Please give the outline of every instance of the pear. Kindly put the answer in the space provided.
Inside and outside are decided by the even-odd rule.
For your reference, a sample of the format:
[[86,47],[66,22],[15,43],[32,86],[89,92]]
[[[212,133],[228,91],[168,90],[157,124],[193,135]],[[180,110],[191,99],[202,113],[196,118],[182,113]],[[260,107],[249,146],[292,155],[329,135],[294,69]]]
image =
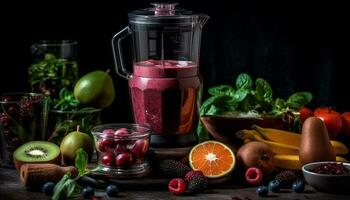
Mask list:
[[113,103],[115,96],[115,90],[112,78],[108,73],[109,71],[105,72],[101,71],[93,71],[81,77],[76,84],[74,88],[74,95],[76,99],[80,101],[83,105],[91,106],[99,108],[104,108],[109,106]]
[[74,165],[75,162],[76,152],[79,148],[82,148],[88,155],[89,161],[92,157],[94,148],[94,142],[92,138],[87,134],[79,131],[79,126],[77,126],[77,130],[73,132],[71,132],[64,137],[60,145],[60,149],[62,157],[63,164],[66,165]]

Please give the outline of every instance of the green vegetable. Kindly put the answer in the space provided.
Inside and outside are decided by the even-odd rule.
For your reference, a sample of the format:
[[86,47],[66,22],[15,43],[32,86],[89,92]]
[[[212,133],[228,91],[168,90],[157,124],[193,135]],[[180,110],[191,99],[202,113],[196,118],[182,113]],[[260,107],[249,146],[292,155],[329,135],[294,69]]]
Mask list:
[[54,188],[54,193],[52,197],[52,200],[57,200],[66,198],[70,198],[76,196],[80,194],[82,190],[82,187],[75,181],[78,179],[82,176],[86,175],[92,171],[87,170],[86,168],[88,161],[88,156],[86,152],[81,148],[77,150],[76,154],[75,166],[78,170],[79,174],[78,175],[75,179],[72,179],[70,173],[65,174],[61,179],[56,185]]
[[59,95],[59,99],[55,99],[53,103],[54,104],[53,108],[56,110],[67,111],[72,111],[77,110],[80,103],[74,96],[73,92],[65,88],[62,88],[60,91]]
[[[307,104],[312,101],[312,94],[308,92],[298,92],[293,94],[286,100],[279,98],[274,99],[272,87],[270,85],[267,81],[261,78],[257,78],[254,83],[251,77],[247,73],[242,73],[237,76],[235,84],[235,88],[229,85],[221,85],[209,88],[208,92],[211,96],[205,101],[203,103],[200,108],[200,116],[211,115],[224,115],[228,116],[239,113],[255,113],[273,116],[280,116],[289,115],[283,118],[288,118],[288,122],[294,127],[298,124],[298,110]],[[207,140],[209,137],[201,122],[199,122],[197,129],[197,133],[200,141]]]
[[29,78],[29,82],[31,86],[33,91],[40,92],[48,96],[53,97],[57,96],[60,88],[68,88],[72,89],[76,81],[78,76],[78,72],[77,63],[74,61],[70,61],[66,59],[56,58],[55,55],[47,53],[43,59],[38,60],[29,67],[28,72]]

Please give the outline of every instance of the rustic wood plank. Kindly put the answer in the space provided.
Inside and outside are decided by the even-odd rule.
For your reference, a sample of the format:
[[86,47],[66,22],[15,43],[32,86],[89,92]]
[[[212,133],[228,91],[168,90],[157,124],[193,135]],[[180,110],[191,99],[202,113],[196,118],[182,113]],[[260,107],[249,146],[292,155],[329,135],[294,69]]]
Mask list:
[[[260,198],[255,192],[256,187],[244,188],[240,186],[230,185],[224,185],[224,189],[216,188],[208,190],[205,194],[178,196],[171,195],[167,190],[156,188],[153,190],[142,190],[145,188],[139,188],[139,190],[131,190],[123,189],[120,193],[119,199],[131,199],[150,200],[166,199],[203,200],[211,199],[216,200],[227,199],[231,200],[233,195],[242,199],[247,198],[254,200],[258,199],[275,200],[279,199],[290,200],[339,200],[349,200],[350,196],[342,195],[338,195],[315,192],[311,187],[307,186],[305,193],[294,193],[288,190],[278,193],[273,193],[269,197]],[[25,189],[21,184],[19,180],[19,176],[17,171],[13,169],[0,168],[0,200],[39,200],[50,199],[39,191],[36,192]],[[97,190],[96,195],[103,197],[100,199],[114,199],[107,197],[103,190]],[[74,198],[78,200],[83,198]]]

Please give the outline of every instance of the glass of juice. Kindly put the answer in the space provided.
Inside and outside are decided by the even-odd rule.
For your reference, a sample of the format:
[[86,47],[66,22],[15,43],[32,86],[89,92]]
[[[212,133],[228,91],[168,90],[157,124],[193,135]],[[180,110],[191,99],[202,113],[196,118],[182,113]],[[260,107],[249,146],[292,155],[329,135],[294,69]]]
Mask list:
[[3,165],[12,165],[12,154],[21,144],[35,140],[44,140],[46,130],[48,105],[45,96],[39,93],[7,93],[0,96],[0,132],[1,141],[0,145],[1,155],[0,154]]

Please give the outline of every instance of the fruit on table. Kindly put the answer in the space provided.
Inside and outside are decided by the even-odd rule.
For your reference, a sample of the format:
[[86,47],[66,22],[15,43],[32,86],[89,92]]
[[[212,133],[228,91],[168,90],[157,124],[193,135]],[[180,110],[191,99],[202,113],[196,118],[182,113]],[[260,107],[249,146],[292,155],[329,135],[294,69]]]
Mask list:
[[259,196],[266,196],[268,193],[268,188],[265,186],[259,186],[256,191]]
[[327,129],[329,136],[330,139],[335,139],[342,129],[342,119],[340,114],[336,111],[330,108],[326,108],[322,107],[315,109],[314,116],[319,118],[322,119]]
[[17,170],[19,170],[22,164],[29,163],[52,163],[56,164],[60,162],[60,151],[59,147],[55,144],[50,142],[42,141],[32,141],[24,144],[17,148],[14,153],[13,156],[14,163]]
[[74,165],[75,161],[76,153],[77,150],[81,148],[88,154],[88,159],[90,160],[93,154],[94,143],[91,137],[87,134],[79,131],[79,126],[77,126],[77,130],[66,135],[63,139],[60,145],[60,148],[62,156],[62,160],[65,165]]
[[[261,136],[267,140],[268,140],[279,143],[298,147],[300,146],[301,134],[283,130],[270,128],[265,128],[255,125],[253,125],[252,129],[256,130]],[[337,155],[344,155],[348,153],[349,152],[347,147],[342,143],[338,141],[332,140],[331,139],[331,143],[334,150]]]
[[193,170],[198,170],[202,171],[205,176],[209,178],[215,178],[222,177],[230,173],[233,169],[236,163],[235,156],[231,149],[227,146],[220,142],[209,140],[198,144],[191,149],[189,156],[189,164]]
[[304,192],[305,184],[304,182],[300,180],[295,180],[297,181],[293,182],[292,187],[292,191],[297,192],[295,193],[299,193]]
[[237,161],[239,164],[247,169],[251,167],[255,167],[259,168],[262,172],[264,176],[269,175],[275,168],[275,163],[274,154],[267,144],[266,144],[262,142],[253,141],[243,145],[244,146],[240,147],[237,153]]
[[106,194],[110,197],[117,197],[119,192],[119,190],[118,186],[111,184],[112,185],[108,185],[106,189]]
[[244,143],[248,143],[252,141],[257,141],[261,142],[265,144],[270,148],[273,153],[278,154],[298,154],[299,149],[298,147],[287,144],[284,144],[267,140],[263,139],[262,137],[257,131],[253,130],[242,130],[238,132],[235,134],[240,135],[241,138],[246,139]]
[[191,169],[186,165],[178,161],[174,160],[168,160],[168,159],[160,162],[159,167],[160,172],[162,176],[167,177],[173,178],[184,177],[187,173],[191,171]]
[[203,173],[204,172],[202,172],[198,170],[196,171],[191,171],[186,174],[184,178],[184,181],[185,179],[186,183],[190,183],[188,182],[192,181],[193,177],[197,176],[201,176],[205,177]]
[[301,141],[300,145],[299,154],[299,158],[302,165],[312,162],[321,161],[336,161],[336,155],[334,151],[330,142],[328,133],[324,123],[322,120],[316,117],[309,117],[304,123],[302,129]]
[[274,192],[279,192],[281,188],[281,183],[277,180],[273,180],[269,182],[268,187],[269,191]]
[[293,182],[298,179],[297,178],[296,174],[292,171],[290,170],[286,170],[281,172],[275,176],[275,180],[279,181],[281,185],[281,188],[289,188],[291,187]]
[[52,182],[57,183],[66,173],[70,172],[73,178],[77,175],[77,170],[76,168],[72,166],[62,167],[58,165],[54,164],[42,163],[39,163],[35,164],[23,164],[20,169],[20,179],[22,184],[26,187],[36,188],[37,187],[41,187],[43,183],[48,182]]
[[82,104],[100,108],[100,107],[104,108],[110,106],[114,100],[115,96],[115,90],[113,82],[111,77],[108,72],[98,71],[94,71],[85,75],[79,79],[74,88],[74,94],[75,98],[79,100]]
[[[291,155],[275,154],[274,157],[276,161],[276,167],[284,169],[295,170],[301,170],[302,166],[302,165],[299,160],[299,155]],[[348,162],[345,158],[338,156],[336,156],[336,161],[339,162]]]
[[46,182],[42,187],[42,191],[45,195],[50,196],[54,195],[53,194],[53,190],[55,185],[53,182]]
[[301,122],[303,123],[307,118],[312,116],[314,115],[312,110],[306,107],[302,107],[304,108],[299,109],[300,117]]
[[93,196],[94,196],[95,191],[94,190],[92,187],[89,186],[85,187],[82,191],[82,195],[85,199],[89,199]]
[[189,182],[187,188],[190,194],[202,193],[203,192],[206,190],[208,183],[208,181],[206,177],[204,176],[193,176],[192,180],[190,181]]
[[175,178],[171,180],[168,185],[168,188],[171,193],[175,195],[180,195],[184,193],[186,189],[186,184],[184,180],[180,178]]
[[255,167],[250,167],[252,168],[248,168],[245,175],[245,180],[246,178],[247,182],[253,185],[257,185],[263,180],[263,176],[261,171],[260,169]]
[[342,130],[342,134],[343,132],[346,136],[347,135],[348,138],[350,138],[350,112],[345,112],[341,114],[342,122],[343,125]]

